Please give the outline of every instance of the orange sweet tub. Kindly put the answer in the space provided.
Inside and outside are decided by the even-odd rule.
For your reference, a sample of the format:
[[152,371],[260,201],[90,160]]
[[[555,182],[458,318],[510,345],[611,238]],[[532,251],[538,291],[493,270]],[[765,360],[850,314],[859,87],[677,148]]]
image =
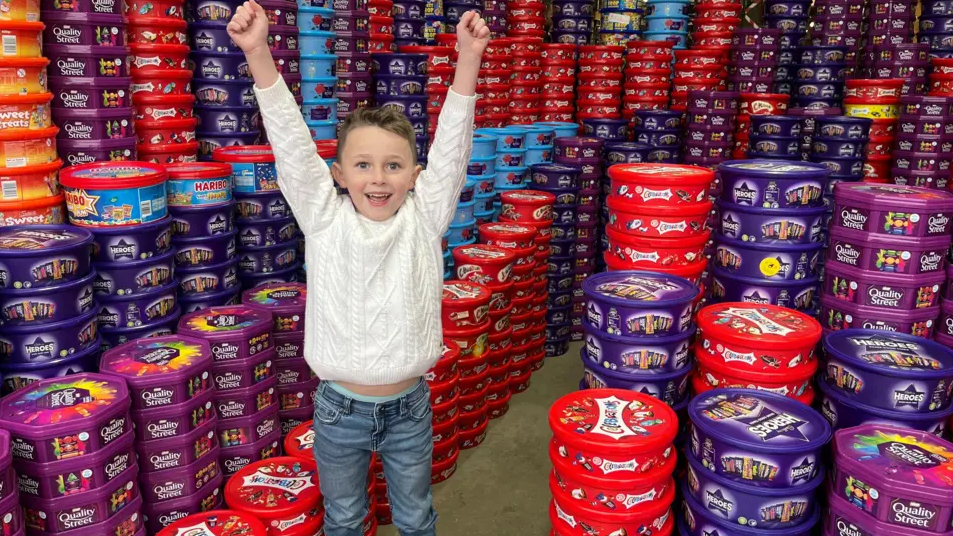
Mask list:
[[45,25],[40,22],[8,22],[0,22],[0,42],[2,46],[0,50],[0,58],[37,58],[42,56],[42,41]]
[[0,167],[18,167],[51,163],[57,159],[55,138],[59,130],[56,126],[44,129],[31,131],[0,131]]
[[19,21],[32,22],[39,21],[41,9],[40,4],[40,0],[4,0],[0,5],[0,21]]
[[58,174],[63,164],[62,160],[57,160],[52,163],[8,168],[0,168],[0,201],[4,202],[19,201],[27,201],[55,196],[59,194]]
[[53,96],[50,92],[28,95],[14,95],[0,96],[0,133],[12,130],[40,130],[49,128],[52,124],[50,105]]
[[0,226],[19,225],[57,225],[65,223],[66,218],[65,201],[63,193],[56,196],[24,201],[0,202]]
[[21,95],[41,93],[46,93],[48,88],[47,67],[51,61],[46,58],[41,57],[37,58],[0,59],[0,95]]

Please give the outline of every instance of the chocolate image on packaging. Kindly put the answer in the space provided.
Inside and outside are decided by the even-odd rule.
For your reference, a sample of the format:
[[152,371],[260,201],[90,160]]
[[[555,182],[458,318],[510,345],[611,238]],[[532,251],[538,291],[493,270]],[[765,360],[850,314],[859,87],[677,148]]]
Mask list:
[[161,256],[171,250],[171,236],[172,218],[166,218],[152,223],[127,227],[101,228],[93,229],[92,258],[93,262],[108,262],[113,263]]
[[96,275],[92,270],[87,276],[74,281],[42,287],[27,289],[7,289],[0,297],[0,319],[7,326],[34,325],[64,321],[74,318],[92,310],[96,304],[93,288],[93,281]]
[[196,462],[209,458],[211,453],[218,451],[218,440],[215,428],[219,418],[211,418],[204,423],[187,434],[171,439],[156,440],[138,443],[136,448],[140,465],[144,472],[164,471],[188,466]]
[[169,317],[176,309],[176,292],[178,285],[178,280],[173,278],[169,283],[146,292],[129,296],[122,295],[99,295],[96,299],[98,303],[97,309],[98,319],[101,328],[136,327],[155,322]]
[[910,311],[885,311],[879,308],[866,307],[828,296],[823,296],[821,303],[821,309],[820,318],[824,327],[829,330],[840,330],[852,328],[876,329],[909,334],[924,337],[932,337],[935,326],[935,321],[939,315],[939,307]]
[[834,227],[831,231],[831,237],[828,252],[828,258],[857,268],[878,272],[908,274],[921,274],[942,271],[945,251],[949,244],[949,238],[944,236],[899,239],[892,237],[866,233],[842,227]]
[[179,238],[199,238],[226,234],[232,231],[236,211],[240,218],[243,213],[251,213],[260,216],[274,211],[282,213],[286,212],[290,213],[290,209],[279,193],[268,196],[243,197],[223,205],[192,207],[170,207],[169,211],[172,219],[172,236]]
[[89,256],[89,246],[94,241],[91,233],[80,228],[63,226],[32,226],[30,227],[7,227],[0,234],[0,288],[16,289],[48,286],[73,281],[86,276],[90,269]]
[[98,344],[98,324],[95,311],[90,311],[82,315],[60,322],[50,324],[15,326],[6,326],[0,337],[0,356],[8,363],[40,363],[61,359],[82,351]]
[[146,409],[134,410],[132,416],[137,422],[136,435],[137,441],[150,441],[160,439],[170,439],[186,435],[215,417],[215,409],[212,401],[213,389],[205,389],[202,393],[190,400],[182,406],[163,406]]

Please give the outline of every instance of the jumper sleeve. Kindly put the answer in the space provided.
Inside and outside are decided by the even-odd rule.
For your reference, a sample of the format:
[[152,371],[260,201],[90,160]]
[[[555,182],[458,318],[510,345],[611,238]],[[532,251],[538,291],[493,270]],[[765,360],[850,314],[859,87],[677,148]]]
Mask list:
[[428,155],[428,168],[419,175],[415,188],[415,201],[428,225],[436,236],[442,236],[447,230],[454,214],[458,200],[466,180],[466,169],[471,155],[475,104],[476,96],[462,96],[449,89],[447,98],[438,118],[438,125],[433,143]]
[[283,195],[289,204],[300,228],[306,236],[321,231],[329,225],[339,204],[338,197],[328,165],[318,156],[317,149],[297,104],[283,79],[279,77],[275,84],[266,89],[254,88],[267,134],[275,157],[278,184]]

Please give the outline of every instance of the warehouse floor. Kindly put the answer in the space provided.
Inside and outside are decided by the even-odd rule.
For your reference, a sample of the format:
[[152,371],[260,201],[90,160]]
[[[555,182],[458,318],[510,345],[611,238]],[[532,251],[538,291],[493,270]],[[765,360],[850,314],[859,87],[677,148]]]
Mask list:
[[[550,498],[548,480],[551,467],[546,450],[551,436],[547,421],[548,410],[553,402],[561,396],[577,389],[582,375],[582,365],[579,356],[579,343],[573,343],[566,354],[548,360],[542,369],[532,376],[530,389],[512,398],[509,411],[503,418],[492,421],[485,442],[476,448],[462,452],[457,465],[457,471],[449,480],[434,487],[435,506],[439,516],[437,530],[438,536],[497,536],[516,533],[527,536],[544,536],[549,533],[548,509]],[[394,526],[386,526],[377,532],[382,536],[394,536],[399,534]]]

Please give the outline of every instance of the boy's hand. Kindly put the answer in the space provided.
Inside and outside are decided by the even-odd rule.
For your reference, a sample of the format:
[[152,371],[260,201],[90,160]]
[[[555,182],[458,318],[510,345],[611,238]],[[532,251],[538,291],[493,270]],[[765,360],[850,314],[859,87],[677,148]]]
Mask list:
[[227,26],[227,33],[238,47],[247,55],[256,51],[268,49],[268,42],[269,24],[266,14],[261,6],[254,0],[248,0],[238,8]]
[[458,50],[460,54],[471,54],[478,58],[482,57],[482,55],[488,44],[490,39],[490,31],[484,19],[474,11],[468,11],[462,16],[460,21],[457,26],[457,34]]

